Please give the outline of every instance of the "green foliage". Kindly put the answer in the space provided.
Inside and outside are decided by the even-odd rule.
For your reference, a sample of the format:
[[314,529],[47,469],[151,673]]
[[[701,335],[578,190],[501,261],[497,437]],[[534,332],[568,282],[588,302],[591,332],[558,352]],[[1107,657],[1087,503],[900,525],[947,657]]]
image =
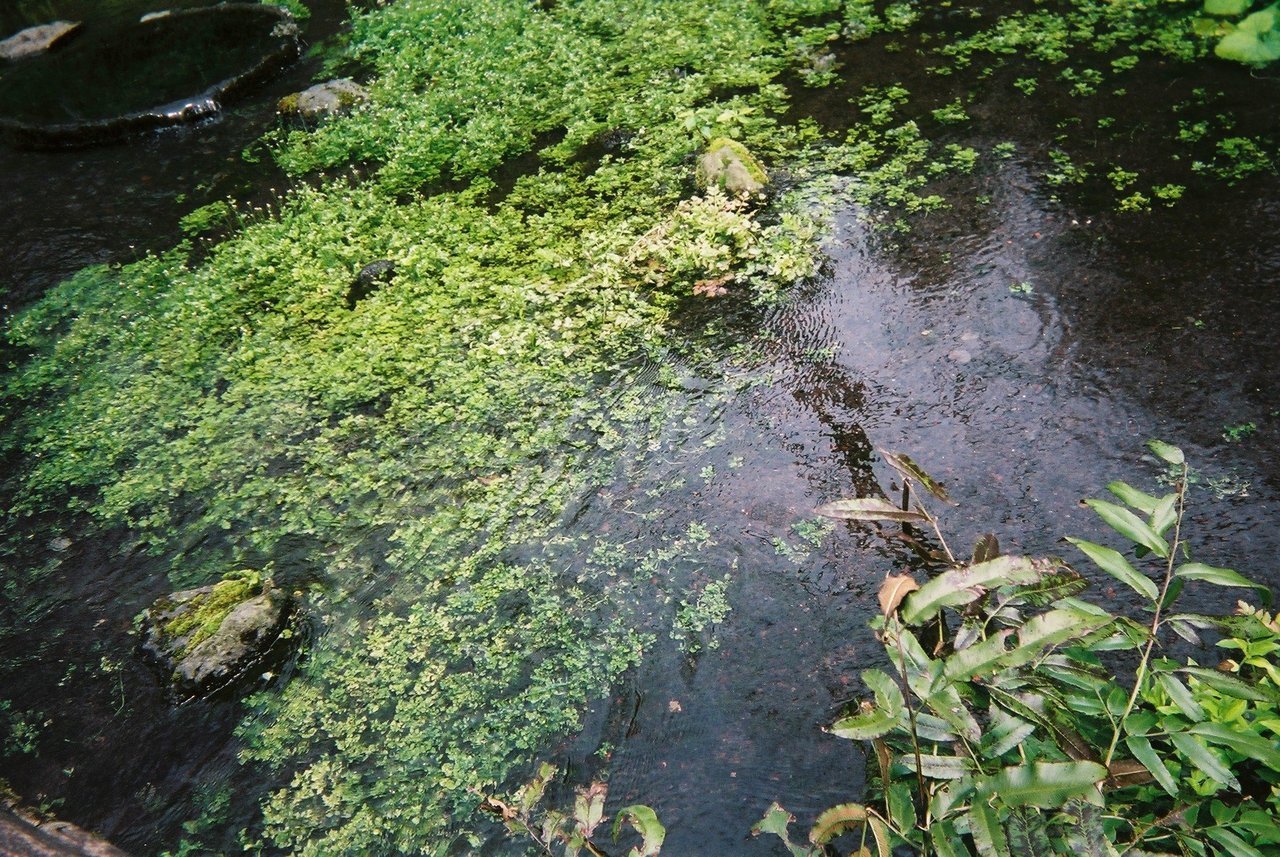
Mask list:
[[[547,854],[555,854],[557,846],[565,857],[576,857],[585,849],[589,854],[598,855],[604,853],[592,840],[603,819],[608,790],[607,783],[597,781],[577,790],[572,814],[549,809],[535,814],[556,771],[554,766],[542,762],[536,776],[508,800],[485,796],[481,808],[498,817],[512,834],[529,838]],[[643,840],[628,851],[626,857],[658,857],[665,838],[665,829],[651,808],[643,805],[632,805],[618,810],[612,828],[612,837],[616,842],[624,822],[630,825]]]
[[[837,736],[871,742],[878,765],[877,804],[835,806],[816,821],[806,846],[789,839],[790,816],[775,803],[753,832],[778,835],[794,857],[819,857],[835,834],[861,831],[863,850],[885,857],[904,844],[925,855],[1085,855],[1173,853],[1228,857],[1280,854],[1280,627],[1272,614],[1241,604],[1236,614],[1224,617],[1174,611],[1188,581],[1269,593],[1231,570],[1186,560],[1186,463],[1179,449],[1153,441],[1151,450],[1182,474],[1174,492],[1158,498],[1119,481],[1108,487],[1121,503],[1089,499],[1088,504],[1134,554],[1081,539],[1069,539],[1095,566],[1141,598],[1147,615],[1126,616],[1079,597],[1085,580],[1061,560],[992,555],[994,540],[984,540],[970,563],[952,560],[949,569],[921,585],[907,575],[890,577],[880,591],[883,614],[875,623],[896,676],[870,669],[862,677],[875,698],[830,727]],[[1217,633],[1216,646],[1237,654],[1214,669],[1156,653],[1174,635],[1198,644],[1204,631]],[[877,519],[876,509],[863,501],[838,501],[822,512],[856,520]],[[1111,652],[1132,652],[1138,666],[1131,683],[1115,678],[1105,664]],[[918,499],[909,511],[933,527],[945,553],[951,555],[932,515]],[[899,521],[903,512],[887,502],[881,520]],[[926,649],[926,635],[939,641]]]
[[1197,31],[1203,35],[1218,38],[1213,52],[1221,58],[1254,66],[1263,66],[1280,59],[1280,3],[1265,5],[1247,0],[1206,0],[1204,10],[1207,14],[1221,18],[1238,18],[1234,21],[1200,19],[1196,23]]

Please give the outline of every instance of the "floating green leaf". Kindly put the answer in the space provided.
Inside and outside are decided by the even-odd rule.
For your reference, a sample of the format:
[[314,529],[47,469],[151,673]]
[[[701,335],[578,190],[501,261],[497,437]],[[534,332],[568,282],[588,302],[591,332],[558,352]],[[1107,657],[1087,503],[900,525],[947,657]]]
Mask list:
[[1255,66],[1264,65],[1280,59],[1280,3],[1265,8],[1248,16],[1238,24],[1235,30],[1225,35],[1215,48],[1215,54],[1221,58]]
[[882,455],[887,463],[891,465],[905,479],[913,480],[938,499],[949,504],[953,504],[943,485],[935,480],[909,457],[903,454],[891,453],[881,450]]
[[918,512],[900,509],[887,501],[879,498],[859,498],[834,501],[818,507],[814,512],[820,516],[843,520],[866,521],[883,521],[909,523],[928,521],[926,517]]

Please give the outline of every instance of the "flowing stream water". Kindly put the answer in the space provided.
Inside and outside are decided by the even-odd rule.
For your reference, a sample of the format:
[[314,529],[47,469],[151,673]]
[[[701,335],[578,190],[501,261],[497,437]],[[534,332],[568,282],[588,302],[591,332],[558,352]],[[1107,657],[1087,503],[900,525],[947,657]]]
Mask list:
[[[883,657],[867,625],[883,575],[912,565],[911,549],[888,528],[819,525],[812,512],[819,503],[894,485],[876,450],[905,451],[946,484],[959,505],[941,511],[942,526],[960,549],[992,530],[1008,551],[1067,554],[1062,535],[1099,536],[1099,526],[1079,501],[1117,477],[1149,487],[1161,470],[1143,456],[1145,439],[1156,437],[1183,445],[1199,474],[1192,496],[1192,540],[1199,557],[1276,587],[1277,504],[1280,500],[1280,340],[1273,333],[1280,318],[1280,189],[1274,176],[1206,191],[1192,203],[1131,218],[1089,204],[1051,200],[1027,153],[974,177],[981,199],[921,219],[908,237],[870,230],[853,207],[837,213],[822,271],[785,305],[767,311],[714,302],[700,313],[731,313],[730,335],[755,344],[750,385],[726,403],[711,395],[694,368],[684,374],[689,417],[677,442],[693,448],[716,436],[701,477],[672,460],[654,460],[641,481],[607,487],[565,526],[572,533],[612,526],[641,541],[698,525],[710,535],[694,575],[729,576],[730,615],[710,634],[715,645],[691,656],[667,642],[611,698],[601,701],[560,756],[572,768],[593,769],[606,745],[614,800],[650,803],[667,825],[669,854],[778,854],[777,842],[751,840],[746,833],[773,799],[803,818],[862,793],[864,761],[859,747],[822,730],[860,691],[857,673]],[[235,767],[237,702],[214,698],[173,709],[146,668],[119,654],[126,638],[113,616],[132,615],[163,589],[163,582],[106,562],[103,546],[73,549],[47,609],[43,672],[16,678],[33,707],[80,709],[59,721],[41,756],[3,774],[22,795],[144,854],[173,841],[195,774],[205,781]],[[315,71],[304,63],[216,121],[154,134],[96,150],[0,153],[0,233],[7,251],[4,286],[9,307],[23,305],[85,263],[120,260],[176,240],[175,217],[205,200],[254,193],[277,176],[241,161],[238,153],[273,122],[271,104]],[[989,104],[974,133],[993,140],[1034,138],[1035,117],[1014,124]],[[837,124],[846,92],[823,92],[803,98],[797,109]],[[341,17],[341,2],[314,3],[313,39],[331,32]],[[610,511],[635,497],[647,514],[621,519]],[[1248,422],[1257,428],[1239,441],[1223,436],[1227,427]],[[120,664],[113,672],[93,671],[103,657]],[[661,499],[642,499],[661,484]]]

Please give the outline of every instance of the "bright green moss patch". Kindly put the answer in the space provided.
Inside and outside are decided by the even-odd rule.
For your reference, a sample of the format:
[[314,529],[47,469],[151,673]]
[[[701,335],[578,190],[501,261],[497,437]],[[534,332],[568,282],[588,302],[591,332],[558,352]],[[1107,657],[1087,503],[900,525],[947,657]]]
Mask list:
[[200,643],[212,636],[218,629],[226,617],[237,605],[261,592],[262,588],[261,576],[253,570],[240,570],[226,575],[206,593],[194,596],[186,608],[162,627],[163,634],[170,639],[187,638],[179,658],[190,652]]

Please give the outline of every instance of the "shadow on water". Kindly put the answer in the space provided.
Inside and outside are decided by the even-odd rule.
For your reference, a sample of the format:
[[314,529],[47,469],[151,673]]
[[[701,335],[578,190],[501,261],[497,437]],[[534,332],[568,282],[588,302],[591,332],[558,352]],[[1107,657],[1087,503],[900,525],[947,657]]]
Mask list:
[[[1193,494],[1193,547],[1199,557],[1276,586],[1274,510],[1280,497],[1280,342],[1273,333],[1280,319],[1277,181],[1272,176],[1238,188],[1199,187],[1194,200],[1139,216],[1122,216],[1086,197],[1054,201],[1035,169],[1040,153],[1030,149],[950,186],[956,208],[924,218],[905,237],[873,232],[852,208],[837,217],[823,273],[787,305],[765,312],[708,301],[689,315],[690,328],[722,311],[738,314],[728,337],[756,344],[757,357],[725,371],[746,379],[735,397],[716,399],[697,367],[679,367],[690,416],[666,453],[586,499],[564,525],[570,535],[606,531],[619,541],[653,545],[696,524],[710,534],[696,561],[663,571],[698,586],[728,575],[731,612],[690,656],[658,626],[658,644],[627,684],[591,712],[582,732],[559,751],[572,779],[586,780],[608,762],[612,805],[650,803],[667,826],[669,854],[773,855],[780,849],[746,834],[771,801],[779,800],[805,824],[825,807],[862,795],[864,765],[859,747],[821,730],[862,692],[856,675],[883,657],[867,626],[882,576],[915,564],[911,551],[891,529],[820,523],[812,509],[837,497],[870,494],[893,485],[876,449],[905,451],[947,484],[959,507],[937,511],[958,546],[994,530],[1007,551],[1066,552],[1061,535],[1100,537],[1100,527],[1077,503],[1117,477],[1149,487],[1159,471],[1141,459],[1145,439],[1159,437],[1184,445],[1200,476]],[[62,545],[51,540],[36,571],[51,596],[41,622],[93,631],[4,643],[46,674],[31,681],[33,714],[68,698],[90,700],[78,711],[61,713],[38,762],[12,776],[24,795],[62,799],[58,811],[135,849],[173,841],[195,782],[228,782],[237,766],[231,731],[242,709],[218,698],[172,708],[145,667],[110,655],[129,648],[130,617],[157,595],[164,571],[142,553],[121,560],[118,543]],[[9,261],[7,300],[23,304],[83,264],[128,257],[121,244],[158,248],[173,240],[179,193],[215,199],[270,178],[246,169],[238,153],[274,120],[262,106],[309,74],[301,68],[219,123],[156,134],[123,147],[63,153],[0,153],[0,232],[19,255]],[[971,145],[1035,137],[1050,114],[1003,118],[994,97],[975,105]],[[815,94],[800,111],[836,113],[865,83],[856,72],[843,90]],[[931,104],[952,98],[945,79],[913,82]],[[251,818],[255,795],[235,794],[228,818]],[[1253,421],[1257,431],[1238,443],[1223,438],[1225,426]],[[1126,597],[1098,581],[1108,598]]]

